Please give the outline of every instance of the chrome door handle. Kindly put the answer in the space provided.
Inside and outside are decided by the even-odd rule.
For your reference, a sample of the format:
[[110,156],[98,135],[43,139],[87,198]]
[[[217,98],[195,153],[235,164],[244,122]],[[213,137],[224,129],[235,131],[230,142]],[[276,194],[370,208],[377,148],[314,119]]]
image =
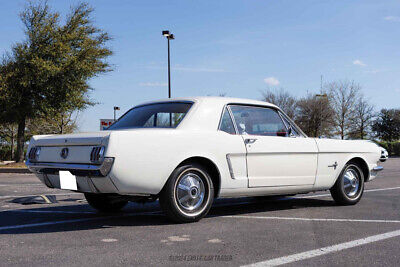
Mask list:
[[249,144],[256,143],[254,142],[258,139],[254,138],[247,138],[244,140],[245,144]]

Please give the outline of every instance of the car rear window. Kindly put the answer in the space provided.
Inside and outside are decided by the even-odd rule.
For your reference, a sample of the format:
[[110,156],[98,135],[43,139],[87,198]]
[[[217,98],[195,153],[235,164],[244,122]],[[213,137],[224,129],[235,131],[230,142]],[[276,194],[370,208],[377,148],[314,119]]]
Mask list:
[[179,102],[169,102],[167,103],[159,103],[140,106],[133,108],[126,113],[116,122],[110,126],[107,130],[112,130],[132,128],[176,128],[183,119],[191,107],[193,103]]

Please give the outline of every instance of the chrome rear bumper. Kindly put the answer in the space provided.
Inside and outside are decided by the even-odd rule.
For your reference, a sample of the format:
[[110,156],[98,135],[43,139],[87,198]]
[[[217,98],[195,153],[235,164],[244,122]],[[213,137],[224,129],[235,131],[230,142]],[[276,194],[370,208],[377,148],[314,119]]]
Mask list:
[[70,171],[72,174],[80,176],[89,176],[93,177],[98,176],[102,177],[107,176],[110,171],[112,167],[114,162],[114,158],[108,158],[104,158],[103,162],[99,165],[89,164],[64,163],[39,162],[32,162],[27,159],[26,164],[29,170],[35,173],[48,174],[54,174],[61,170]]

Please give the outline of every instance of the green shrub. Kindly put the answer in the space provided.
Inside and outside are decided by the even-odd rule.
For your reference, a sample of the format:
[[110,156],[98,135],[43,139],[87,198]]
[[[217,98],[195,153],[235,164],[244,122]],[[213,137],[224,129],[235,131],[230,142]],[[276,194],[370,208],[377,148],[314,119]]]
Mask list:
[[0,148],[0,161],[9,160],[11,160],[11,150],[9,146],[5,146],[1,145]]
[[[5,161],[14,160],[11,156],[11,149],[9,145],[0,145],[0,161]],[[24,148],[24,156],[26,155],[27,149],[28,148]],[[16,150],[15,149],[14,152],[14,156],[16,152]]]

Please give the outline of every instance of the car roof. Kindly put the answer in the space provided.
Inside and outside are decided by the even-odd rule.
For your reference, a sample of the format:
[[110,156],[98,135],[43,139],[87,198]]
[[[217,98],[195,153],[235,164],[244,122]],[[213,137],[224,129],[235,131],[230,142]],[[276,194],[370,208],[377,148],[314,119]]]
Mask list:
[[143,105],[152,104],[156,103],[165,102],[188,101],[193,102],[200,102],[204,103],[224,105],[227,104],[241,104],[256,105],[269,107],[278,108],[277,106],[268,102],[257,100],[241,98],[222,97],[216,96],[200,96],[196,97],[185,97],[179,98],[161,99],[144,103],[140,104]]

